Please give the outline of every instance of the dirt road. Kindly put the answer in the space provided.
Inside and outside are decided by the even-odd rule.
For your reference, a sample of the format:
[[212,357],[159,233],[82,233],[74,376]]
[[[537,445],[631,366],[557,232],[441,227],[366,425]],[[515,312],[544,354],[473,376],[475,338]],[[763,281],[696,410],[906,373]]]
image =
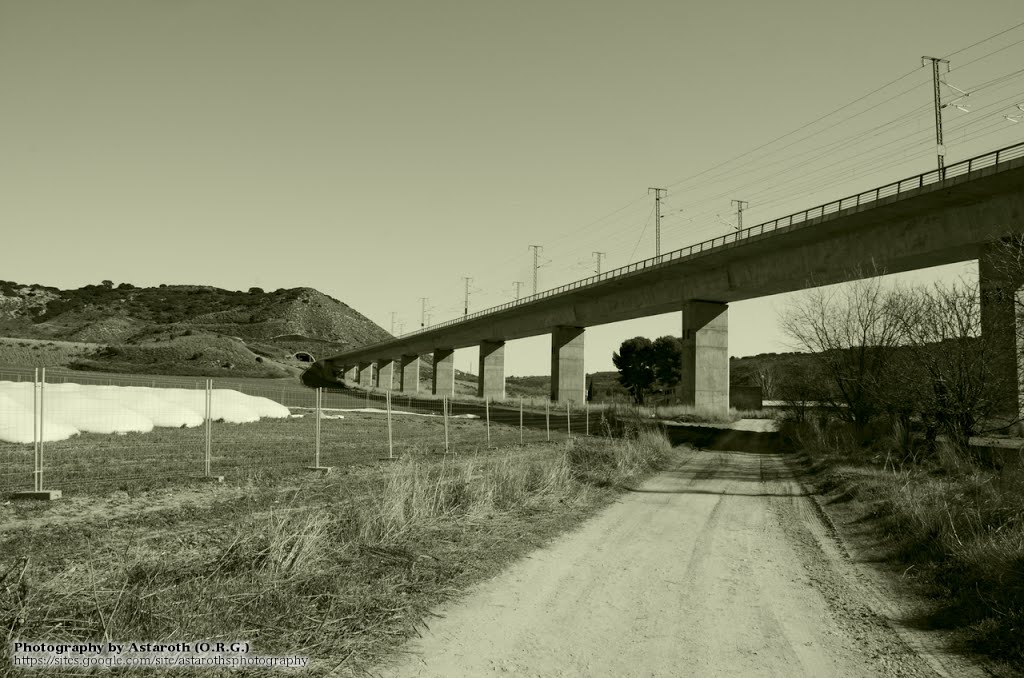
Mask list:
[[965,676],[975,672],[958,659],[926,650],[913,633],[889,618],[899,606],[880,597],[859,564],[847,556],[780,455],[706,451],[682,453],[671,469],[636,489],[579,529],[469,592],[462,600],[443,609],[421,638],[407,646],[401,662],[380,670],[383,676],[476,677],[492,675],[525,676],[781,676]]

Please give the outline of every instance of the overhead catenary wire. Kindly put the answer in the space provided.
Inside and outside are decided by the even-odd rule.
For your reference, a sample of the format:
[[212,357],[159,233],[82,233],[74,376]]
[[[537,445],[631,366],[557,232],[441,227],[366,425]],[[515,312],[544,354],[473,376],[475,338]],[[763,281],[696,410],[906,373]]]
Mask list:
[[[865,144],[876,138],[880,138],[880,146],[869,146],[864,150],[813,170],[816,179],[820,177],[820,171],[829,167],[840,165],[858,157],[872,154],[880,148],[885,147],[889,149],[888,155],[892,155],[892,144],[911,138],[928,136],[924,130],[919,130],[894,139],[881,139],[883,133],[875,132],[862,138],[860,143]],[[694,201],[698,209],[703,201],[712,203],[711,207],[705,212],[700,211],[694,212],[696,218],[707,216],[721,208],[715,204],[715,199],[722,198],[737,190],[744,190],[749,186],[757,184],[760,188],[759,192],[776,191],[789,181],[775,182],[765,185],[761,179],[747,183],[733,186],[716,194],[710,198],[702,201]],[[826,152],[802,162],[799,167],[794,166],[788,170],[772,173],[775,177],[792,172],[801,170],[806,171],[818,160],[832,156],[832,152]],[[907,145],[898,147],[895,152],[901,152],[919,142],[915,141]],[[961,128],[958,124],[954,123],[949,128],[952,133]],[[972,112],[979,113],[990,108],[992,103]],[[1020,95],[1014,94],[1004,100],[1013,100]],[[931,106],[925,105],[914,110],[922,110]],[[869,162],[861,167],[870,167],[872,162]],[[799,176],[793,180],[800,180]]]
[[[890,121],[878,125],[863,132],[859,131],[823,146],[817,155],[798,164],[794,163],[780,172],[773,173],[773,177],[785,173],[792,173],[806,169],[812,163],[823,157],[830,157],[836,152],[855,144],[861,145],[881,135],[884,128],[889,127],[893,129],[913,122],[916,114],[930,108],[931,104],[923,104]],[[812,148],[758,167],[751,167],[741,171],[737,174],[763,173],[769,168],[787,163],[790,159],[796,159],[819,150]],[[1024,69],[1020,69],[968,88],[974,93],[997,83],[1002,87],[1024,74]],[[741,190],[755,182],[762,183],[762,179],[758,177],[748,184],[735,185],[717,194],[712,198],[721,198],[736,190]],[[704,202],[713,202],[713,199],[691,201],[691,205],[699,209]],[[692,212],[701,216],[705,216],[718,210],[719,206],[713,205],[706,213]],[[873,150],[869,148],[866,152],[857,153],[854,157],[869,153]],[[900,137],[902,139],[917,133]],[[885,145],[893,142],[885,140]]]
[[919,72],[915,69],[850,102],[791,131],[777,137],[749,151],[742,153],[712,167],[671,183],[667,186],[677,186],[691,180],[705,175],[712,171],[755,153],[783,139],[787,138],[860,102],[896,83]]
[[[689,182],[683,201],[687,206],[687,215],[669,212],[663,216],[667,238],[689,237],[696,233],[705,213],[723,210],[721,205],[710,204],[707,196],[692,200],[689,194],[701,188],[694,179],[703,177],[723,184],[718,192],[734,192],[746,184],[736,185],[735,179],[747,176],[756,186],[775,192],[769,200],[757,199],[759,219],[764,210],[797,198],[805,191],[848,184],[855,177],[862,180],[917,161],[919,155],[914,148],[928,133],[922,129],[899,135],[899,128],[919,123],[917,117],[928,105],[918,105],[878,124],[861,125],[851,133],[810,148],[794,148],[801,144],[808,144],[822,133],[855,119],[861,119],[929,83],[923,79],[888,94],[880,101],[868,101],[924,69],[916,68],[836,109],[749,151],[680,180],[673,185]],[[555,258],[561,260],[568,240],[573,246],[567,257],[574,262],[580,249],[597,248],[606,252],[612,268],[627,251],[632,261],[650,225],[651,214],[647,213],[639,240],[630,238],[643,215],[636,209],[646,196],[638,195],[635,199],[598,218],[546,240],[546,251],[558,252]],[[995,116],[995,121],[981,119],[974,111],[991,111],[993,104],[987,103],[978,109],[971,105],[971,118],[947,126],[952,143],[965,143],[999,133],[999,122],[1007,128],[1013,128],[1003,112]],[[973,101],[981,89],[995,90],[1005,88],[1024,73],[1024,69],[1016,69],[972,86],[956,81],[950,82],[971,92]],[[981,56],[953,66],[960,79],[967,66],[1008,50],[1024,40],[1019,40],[987,51]],[[948,54],[944,58],[966,52],[1024,25],[1021,23]],[[573,270],[565,265],[552,269],[550,286],[559,284],[556,279]],[[768,177],[768,165],[778,167],[794,159],[802,159]],[[744,163],[739,167],[728,167],[732,162],[758,155],[756,163]],[[819,125],[845,111],[850,113],[824,126]],[[844,152],[844,158],[837,161],[828,156]],[[787,181],[770,181],[785,174]],[[855,146],[857,151],[846,156],[845,152]]]
[[972,44],[950,53],[946,54],[943,58],[947,59],[993,39],[1018,28],[1024,27],[1024,21],[987,37]]
[[650,223],[651,219],[655,212],[655,208],[653,206],[650,212],[639,237],[629,257],[629,261],[632,262],[634,259],[637,250]]
[[[818,122],[875,94],[909,76],[913,73],[917,72],[921,69],[915,69],[915,70],[891,81],[871,92],[830,113],[800,127],[793,131],[775,139],[754,149],[708,169],[679,181],[672,185],[676,185],[689,180],[698,176],[705,175],[718,168],[726,165],[737,159],[750,155],[766,147],[782,138],[789,136]],[[925,81],[917,85],[912,87],[894,95],[883,101],[844,119],[839,124],[876,108],[922,85],[927,84]],[[1019,24],[973,44],[950,54],[957,54],[988,41],[992,39],[1024,24]],[[819,130],[813,134],[796,141],[782,148],[787,148],[795,144],[804,141],[817,133],[826,130]],[[988,53],[990,54],[998,52],[1010,47],[1018,43],[1014,43]],[[720,179],[729,174],[728,172],[712,178]],[[994,79],[995,82],[1004,77],[1012,77],[1013,73]],[[774,153],[784,149],[775,149]]]
[[988,57],[1022,43],[1024,43],[1024,37],[1022,39],[1010,44],[1004,46],[983,55],[965,63],[958,65],[957,70],[964,68],[972,64],[982,60]]

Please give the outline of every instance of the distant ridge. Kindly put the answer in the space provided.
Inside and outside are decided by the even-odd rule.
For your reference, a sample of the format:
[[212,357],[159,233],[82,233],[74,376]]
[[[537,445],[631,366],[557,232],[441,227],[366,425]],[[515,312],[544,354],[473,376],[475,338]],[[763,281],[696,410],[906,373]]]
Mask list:
[[[392,336],[349,305],[311,288],[303,287],[266,292],[256,287],[244,292],[201,285],[165,285],[143,288],[124,283],[116,286],[110,281],[67,291],[39,285],[0,281],[0,337],[100,344],[71,359],[62,351],[67,367],[110,371],[221,375],[282,376],[297,374],[303,365],[291,357],[299,351],[319,357],[386,340]],[[13,362],[0,348],[0,364]],[[17,362],[24,363],[24,356],[19,353]]]

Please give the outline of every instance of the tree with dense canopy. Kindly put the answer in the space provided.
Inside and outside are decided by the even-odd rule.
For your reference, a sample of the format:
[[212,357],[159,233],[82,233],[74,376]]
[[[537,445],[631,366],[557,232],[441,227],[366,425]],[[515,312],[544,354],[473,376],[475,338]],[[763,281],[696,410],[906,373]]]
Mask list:
[[664,388],[671,391],[680,383],[682,376],[682,343],[678,338],[666,335],[659,338],[653,343],[654,370],[657,382]]
[[613,363],[619,372],[619,381],[629,392],[636,403],[643,404],[645,395],[656,381],[654,369],[653,350],[653,343],[647,337],[636,337],[622,342],[619,352],[613,353]]
[[664,336],[654,341],[644,337],[636,337],[622,342],[618,353],[613,353],[613,363],[619,372],[619,381],[629,392],[637,404],[643,404],[646,395],[658,387],[668,390],[674,389],[681,379],[681,361],[682,349],[680,341],[676,337]]

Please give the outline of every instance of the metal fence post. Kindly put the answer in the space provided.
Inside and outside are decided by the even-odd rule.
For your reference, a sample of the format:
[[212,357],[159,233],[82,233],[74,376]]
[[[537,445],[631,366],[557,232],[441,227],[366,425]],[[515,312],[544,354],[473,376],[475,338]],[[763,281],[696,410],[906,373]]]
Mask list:
[[567,401],[566,405],[567,419],[567,435],[571,440],[571,401]]
[[589,402],[585,402],[585,434],[588,438],[589,436]]
[[45,383],[46,377],[45,368],[34,368],[32,384],[33,388],[33,490],[13,492],[13,498],[37,499],[50,500],[61,498],[62,494],[61,490],[44,490],[44,438],[45,434],[44,419]]
[[546,400],[546,425],[547,441],[550,441],[550,400]]
[[39,368],[35,368],[33,382],[33,432],[34,454],[33,487],[34,491],[39,492],[42,490],[41,445],[41,417],[39,412],[40,406],[39,401],[40,397],[39,374]]
[[44,448],[45,406],[45,396],[46,368],[42,366],[41,371],[40,385],[39,436],[39,450],[38,455],[39,459],[38,486],[37,491],[42,493],[44,485]]
[[315,467],[320,467],[321,437],[322,397],[322,387],[316,389],[316,394],[315,431]]
[[206,383],[205,397],[206,399],[206,417],[204,463],[205,471],[205,477],[209,478],[211,475],[211,449],[212,427],[212,380],[207,378]]
[[446,395],[442,401],[444,424],[445,446],[443,451],[447,454],[449,450],[449,434],[448,411],[448,403]]
[[204,461],[205,473],[202,479],[215,482],[223,482],[225,476],[212,475],[212,405],[214,385],[214,380],[211,378],[206,380],[206,413],[205,448]]
[[521,446],[524,442],[523,435],[524,435],[523,428],[523,397],[521,396],[519,400],[519,415],[520,441]]
[[387,418],[388,432],[389,458],[393,458],[393,442],[392,419],[391,393],[389,390],[386,395]]
[[320,457],[322,444],[322,405],[323,387],[317,387],[314,392],[315,394],[314,423],[315,436],[314,457],[314,465],[305,468],[326,473],[331,472],[331,467],[322,466]]
[[489,415],[489,398],[485,398],[485,409],[486,423],[487,443],[487,447],[490,448],[491,442],[490,418]]

